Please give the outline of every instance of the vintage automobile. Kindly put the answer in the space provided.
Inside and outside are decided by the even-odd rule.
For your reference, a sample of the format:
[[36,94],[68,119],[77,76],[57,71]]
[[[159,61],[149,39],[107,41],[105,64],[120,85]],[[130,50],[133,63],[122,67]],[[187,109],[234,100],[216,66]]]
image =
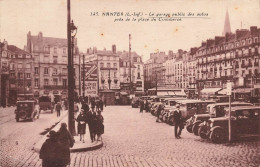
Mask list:
[[[211,118],[221,117],[225,116],[226,112],[225,114],[224,108],[229,106],[229,103],[212,103],[214,104],[210,104],[207,106],[207,110],[205,114],[196,114],[188,120],[186,122],[186,128],[188,132],[193,133],[198,136],[199,134],[198,132],[200,127],[203,126],[203,122],[206,121]],[[243,102],[233,102],[232,101],[231,106],[252,106],[252,104]]]
[[39,110],[41,113],[41,110],[50,110],[51,112],[52,114],[53,112],[53,107],[54,109],[53,105],[55,105],[51,102],[51,98],[47,96],[41,96],[39,99]]
[[138,108],[140,104],[139,105],[140,101],[140,98],[139,97],[135,97],[132,99],[132,103],[131,101],[132,108]]
[[[255,136],[259,137],[260,133],[260,110],[259,106],[239,106],[237,107],[232,107],[231,110],[231,139],[233,140],[237,140],[242,137],[250,137]],[[227,141],[229,134],[228,122],[229,118],[229,107],[225,108],[227,114],[223,117],[216,118],[212,118],[207,122],[205,122],[207,131],[206,136],[214,143],[221,143]]]
[[21,101],[17,101],[16,105],[15,114],[15,118],[18,123],[20,120],[20,119],[33,121],[35,117],[36,118],[39,118],[39,105],[35,102],[37,101],[31,100],[25,100]]
[[[195,115],[195,114],[199,114],[206,113],[208,103],[209,104],[215,103],[215,101],[205,100],[201,100],[187,99],[185,100],[179,100],[175,101],[180,105],[180,111],[182,112],[182,116],[184,120],[186,120]],[[168,124],[173,125],[174,125],[174,120],[173,115],[174,111],[173,109],[170,113],[168,120]]]

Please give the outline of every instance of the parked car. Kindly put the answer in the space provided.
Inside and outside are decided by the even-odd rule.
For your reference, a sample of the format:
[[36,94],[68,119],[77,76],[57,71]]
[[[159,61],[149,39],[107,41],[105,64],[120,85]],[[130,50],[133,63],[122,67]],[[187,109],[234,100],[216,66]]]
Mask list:
[[[180,106],[180,110],[182,113],[182,117],[185,121],[186,120],[195,115],[195,114],[199,114],[206,113],[208,103],[209,104],[215,103],[215,101],[205,100],[201,100],[187,99],[185,100],[177,100],[177,102]],[[173,114],[174,111],[172,111],[170,116],[168,122],[170,125],[174,125],[174,121]]]
[[139,97],[135,97],[132,99],[131,106],[132,104],[132,108],[138,108],[139,107],[140,99]]
[[[231,136],[232,140],[237,140],[242,137],[247,137],[258,136],[259,138],[260,132],[260,110],[259,106],[239,106],[237,107],[232,107],[231,110]],[[221,143],[227,141],[229,134],[228,122],[229,118],[229,107],[225,108],[225,112],[227,113],[225,117],[214,118],[208,119],[210,120],[206,123],[207,133],[207,137],[214,143]]]
[[39,105],[35,102],[37,101],[31,100],[25,100],[21,101],[17,101],[16,105],[15,114],[15,118],[18,123],[20,120],[20,119],[33,121],[35,117],[36,118],[39,118]]
[[[196,114],[188,120],[186,122],[186,127],[187,131],[191,133],[191,132],[198,136],[199,134],[198,132],[200,127],[203,126],[203,122],[206,121],[211,118],[221,117],[225,116],[226,112],[225,114],[224,108],[229,106],[229,103],[212,103],[214,104],[210,104],[207,106],[207,110],[205,114]],[[252,106],[252,104],[243,102],[233,102],[232,101],[231,106]],[[202,135],[203,137],[203,134]]]
[[41,96],[39,99],[39,107],[40,107],[39,111],[41,112],[41,110],[50,110],[51,112],[52,114],[53,112],[53,107],[54,109],[53,105],[55,104],[52,104],[51,99],[50,97],[46,96]]

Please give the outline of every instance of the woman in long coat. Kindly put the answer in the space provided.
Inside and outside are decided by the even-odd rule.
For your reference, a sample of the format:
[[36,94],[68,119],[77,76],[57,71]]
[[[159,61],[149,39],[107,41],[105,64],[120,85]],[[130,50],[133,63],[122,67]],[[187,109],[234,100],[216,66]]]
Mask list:
[[78,123],[78,134],[80,134],[80,141],[82,140],[84,144],[85,140],[84,142],[84,136],[86,132],[86,127],[87,119],[86,115],[82,109],[76,120]]
[[58,141],[61,146],[60,150],[61,154],[61,159],[60,157],[59,162],[60,166],[65,166],[70,164],[70,147],[73,147],[73,145],[75,141],[74,139],[70,133],[67,128],[67,124],[65,123],[61,123],[61,126],[58,132],[58,138],[57,136]]
[[102,115],[101,116],[101,112],[99,109],[98,114],[96,117],[96,127],[97,141],[99,141],[101,137],[101,136],[104,132],[104,127],[103,123],[104,119]]

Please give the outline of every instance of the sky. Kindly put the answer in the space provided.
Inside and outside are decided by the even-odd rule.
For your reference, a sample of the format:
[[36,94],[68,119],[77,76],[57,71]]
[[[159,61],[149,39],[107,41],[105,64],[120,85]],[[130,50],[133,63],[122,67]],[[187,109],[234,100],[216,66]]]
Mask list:
[[[88,47],[97,47],[98,50],[106,49],[111,50],[114,43],[119,51],[128,50],[129,46],[129,33],[132,37],[131,42],[132,50],[143,56],[144,61],[149,59],[150,53],[161,51],[168,53],[169,49],[175,52],[179,49],[188,50],[192,47],[199,47],[202,41],[222,35],[224,24],[226,11],[228,9],[232,33],[237,29],[249,29],[251,25],[260,27],[260,0],[158,0],[84,0],[71,0],[71,17],[78,28],[77,36],[79,50],[85,53]],[[45,37],[67,38],[67,0],[0,0],[0,40],[6,39],[10,45],[15,45],[22,48],[26,45],[27,34],[30,30],[32,35],[37,35],[41,31]],[[202,18],[183,18],[182,21],[151,21],[145,22],[129,21],[125,21],[126,17],[122,17],[123,21],[114,22],[114,19],[120,17],[106,16],[100,16],[103,12],[119,12],[125,14],[128,12],[141,12],[148,15],[152,13],[156,14],[161,13],[171,13],[181,12],[185,13],[185,17],[187,17],[187,13],[202,13],[209,15]],[[99,16],[90,16],[94,12],[99,12]]]

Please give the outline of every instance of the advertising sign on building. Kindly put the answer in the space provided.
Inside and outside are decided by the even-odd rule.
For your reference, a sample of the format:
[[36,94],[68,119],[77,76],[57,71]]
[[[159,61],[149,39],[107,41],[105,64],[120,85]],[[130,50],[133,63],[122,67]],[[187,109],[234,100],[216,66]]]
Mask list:
[[91,95],[89,96],[97,95],[98,94],[97,85],[97,81],[87,81],[85,85],[86,96],[87,95]]

